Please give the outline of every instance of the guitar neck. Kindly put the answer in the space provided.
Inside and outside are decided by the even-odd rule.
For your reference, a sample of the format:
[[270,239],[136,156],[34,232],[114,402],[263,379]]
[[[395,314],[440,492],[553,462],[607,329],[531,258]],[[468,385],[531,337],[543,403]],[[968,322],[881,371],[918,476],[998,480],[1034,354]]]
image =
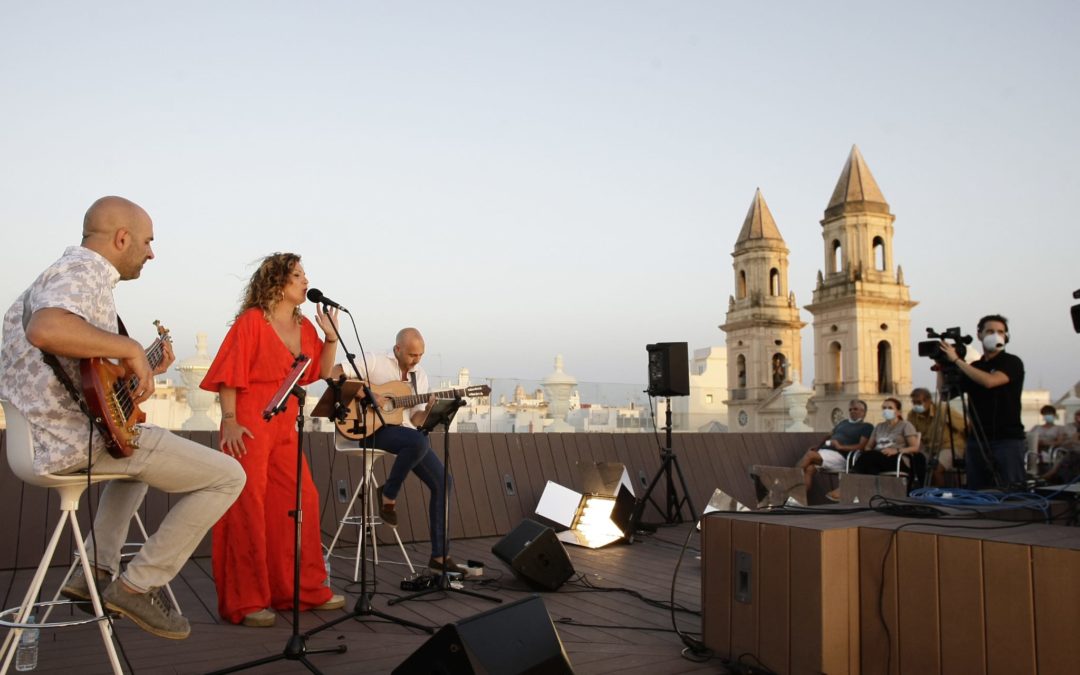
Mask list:
[[[156,370],[164,360],[165,354],[165,339],[158,337],[145,352],[149,364],[152,371]],[[135,391],[138,388],[139,380],[137,376],[132,375],[128,380],[128,386],[131,391]]]
[[451,399],[464,396],[466,390],[460,389],[453,389],[449,390],[433,392],[425,394],[413,395],[395,398],[395,408],[409,408],[426,403],[431,396],[442,399]]

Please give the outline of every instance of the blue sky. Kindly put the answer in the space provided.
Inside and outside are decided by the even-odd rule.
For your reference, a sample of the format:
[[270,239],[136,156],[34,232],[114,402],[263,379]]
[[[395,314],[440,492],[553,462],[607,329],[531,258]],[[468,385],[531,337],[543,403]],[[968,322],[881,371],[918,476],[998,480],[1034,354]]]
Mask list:
[[[1028,386],[1050,388],[1056,397],[1080,377],[1080,339],[1069,322],[1080,229],[1076,225],[1080,104],[1080,11],[1075,3],[947,2],[874,3],[556,2],[372,2],[0,3],[0,215],[7,257],[0,271],[0,301],[8,303],[78,235],[83,210],[102,194],[120,194],[141,203],[155,219],[158,259],[116,293],[125,322],[138,336],[157,317],[172,327],[181,359],[192,352],[197,330],[218,345],[256,259],[275,250],[301,252],[312,284],[354,311],[367,349],[384,348],[401,325],[418,325],[428,338],[428,369],[448,373],[467,365],[476,376],[536,379],[550,372],[554,353],[564,353],[567,371],[583,381],[643,382],[647,342],[686,340],[692,348],[718,344],[733,280],[730,253],[756,188],[760,187],[791,250],[790,286],[805,306],[825,257],[819,221],[852,144],[857,142],[896,216],[894,252],[918,305],[912,313],[913,343],[927,326],[973,328],[980,314],[1000,311],[1012,319],[1012,348],[1028,365]],[[813,363],[810,327],[804,332],[804,363]],[[915,360],[915,382],[929,382],[926,365]]]

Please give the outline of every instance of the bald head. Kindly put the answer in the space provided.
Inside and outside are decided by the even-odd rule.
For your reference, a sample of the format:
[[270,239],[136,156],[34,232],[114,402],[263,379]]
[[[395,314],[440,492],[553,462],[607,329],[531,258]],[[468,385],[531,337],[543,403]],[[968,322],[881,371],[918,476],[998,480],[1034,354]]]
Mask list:
[[425,352],[425,344],[422,336],[416,328],[407,327],[400,330],[397,334],[394,349],[394,354],[403,372],[412,371],[420,362]]
[[153,223],[146,211],[132,201],[116,196],[107,196],[99,199],[90,206],[84,217],[82,237],[82,245],[98,253],[110,261],[119,272],[123,280],[134,279],[138,277],[145,262],[154,257],[151,247],[153,236]]
[[142,218],[149,220],[148,214],[134,202],[118,196],[106,196],[95,201],[85,213],[83,227],[83,240],[95,235],[110,235],[118,229],[125,227],[134,220]]

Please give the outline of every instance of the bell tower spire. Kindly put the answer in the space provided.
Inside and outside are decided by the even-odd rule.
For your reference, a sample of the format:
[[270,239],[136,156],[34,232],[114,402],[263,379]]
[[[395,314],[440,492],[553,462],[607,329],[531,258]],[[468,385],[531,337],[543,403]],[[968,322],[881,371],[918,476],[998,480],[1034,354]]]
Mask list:
[[732,252],[736,294],[730,298],[725,323],[719,327],[727,334],[729,428],[733,431],[755,431],[782,430],[786,419],[786,411],[771,405],[794,372],[801,372],[801,330],[805,323],[800,320],[798,307],[788,285],[788,249],[759,188],[755,194]]
[[852,398],[864,398],[872,408],[886,397],[911,391],[910,340],[910,311],[917,303],[912,300],[893,257],[893,226],[895,216],[857,146],[853,146],[821,220],[825,259],[824,272],[819,273],[811,304],[806,307],[813,316],[815,360],[815,428],[829,428],[847,407],[843,404]]

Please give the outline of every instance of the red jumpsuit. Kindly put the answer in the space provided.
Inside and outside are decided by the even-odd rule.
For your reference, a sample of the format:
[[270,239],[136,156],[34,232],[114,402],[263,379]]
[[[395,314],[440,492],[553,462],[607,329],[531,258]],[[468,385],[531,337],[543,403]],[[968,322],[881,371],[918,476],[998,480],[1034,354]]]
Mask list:
[[[266,422],[261,413],[283,382],[295,358],[257,307],[243,311],[230,329],[200,387],[216,393],[223,386],[237,389],[236,414],[238,423],[255,435],[243,438],[248,453],[239,459],[247,474],[247,484],[236,501],[212,529],[212,560],[220,615],[229,622],[240,623],[246,615],[265,608],[292,609],[294,541],[294,525],[289,513],[295,506],[297,450],[297,398],[289,396],[288,409]],[[322,555],[318,495],[306,458],[303,459],[302,506],[300,609],[305,610],[325,603],[332,597]],[[319,365],[323,344],[311,322],[304,317],[301,328],[301,350],[313,361],[299,384],[305,385],[319,379]]]

